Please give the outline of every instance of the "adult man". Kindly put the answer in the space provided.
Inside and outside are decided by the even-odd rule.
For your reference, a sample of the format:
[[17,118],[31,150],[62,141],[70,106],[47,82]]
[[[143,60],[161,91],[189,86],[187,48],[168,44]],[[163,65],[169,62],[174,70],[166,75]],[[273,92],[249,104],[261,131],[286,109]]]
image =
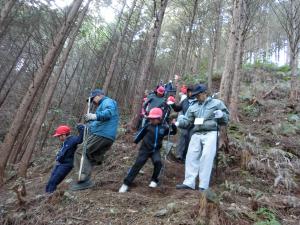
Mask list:
[[[180,135],[177,146],[176,157],[178,160],[184,163],[185,161],[188,147],[191,136],[191,132],[193,127],[193,125],[191,125],[185,129],[181,129],[180,131]],[[181,115],[185,115],[189,107],[195,103],[197,101],[193,95],[192,97],[193,86],[191,85],[187,87],[187,98],[186,98],[177,105],[178,104],[172,104],[171,106],[175,112],[181,112]]]
[[188,110],[185,116],[180,116],[175,124],[182,128],[186,128],[194,124],[193,132],[188,149],[185,167],[185,178],[184,183],[176,186],[177,189],[195,189],[196,183],[196,177],[199,176],[199,191],[203,192],[209,188],[210,177],[217,148],[216,146],[218,125],[227,125],[229,118],[229,113],[224,103],[220,100],[209,97],[206,91],[207,89],[205,85],[198,84],[194,89],[192,93],[196,98],[198,102],[192,105]]
[[[116,137],[119,119],[118,107],[116,101],[105,96],[103,91],[100,89],[96,89],[92,91],[89,97],[93,103],[97,108],[95,113],[89,113],[84,116],[85,121],[90,123],[88,124],[89,130],[89,134],[87,138],[86,157],[82,166],[82,170],[81,177],[77,184],[73,185],[72,190],[79,190],[88,188],[92,186],[91,178],[92,166],[101,164],[104,158],[105,153],[109,150],[113,143]],[[76,151],[76,165],[79,169],[81,154],[82,156],[82,147]]]

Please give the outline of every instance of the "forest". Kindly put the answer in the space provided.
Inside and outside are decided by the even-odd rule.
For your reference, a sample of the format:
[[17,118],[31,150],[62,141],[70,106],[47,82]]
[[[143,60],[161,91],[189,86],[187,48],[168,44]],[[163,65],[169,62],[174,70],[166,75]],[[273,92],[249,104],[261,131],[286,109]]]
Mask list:
[[[0,224],[9,225],[44,224],[209,224],[300,225],[300,69],[299,65],[300,37],[300,0],[18,0],[0,0]],[[61,165],[59,158],[64,146],[60,135],[65,135],[67,143],[69,133],[82,138],[76,153],[70,157],[76,161],[78,149],[83,149],[82,160],[92,162],[93,153],[87,154],[91,136],[104,132],[103,138],[109,143],[97,165],[92,164],[90,177],[94,186],[75,192],[71,187],[76,180],[79,170],[79,180],[85,169],[81,161],[79,169],[71,163],[70,172],[50,194],[47,189],[56,167]],[[146,141],[148,132],[140,145],[134,140],[142,127],[161,126],[151,122],[158,118],[166,124],[168,131],[161,141],[162,148],[158,149],[159,165],[150,153],[150,158],[143,168],[137,169],[133,183],[126,180],[135,168]],[[213,164],[208,176],[209,187],[202,193],[201,182],[205,180],[201,174],[207,167],[207,158],[203,158],[206,144],[200,144],[200,164],[196,172],[200,176],[199,189],[185,186],[189,174],[195,137],[215,133],[216,144],[209,151],[216,151],[211,160]],[[202,95],[218,103],[213,110],[216,129],[200,131],[203,123],[193,117],[198,104],[203,113]],[[163,101],[169,114],[160,105],[154,108],[162,108],[162,113],[159,117],[149,109],[153,95],[157,97],[162,89]],[[177,156],[181,138],[189,128],[192,132],[183,157]],[[188,105],[187,112],[176,107],[190,98],[189,90],[194,101]],[[97,133],[93,133],[92,126],[114,122],[116,126],[109,125]],[[101,117],[100,107],[108,107],[109,113]],[[62,134],[58,128],[65,124],[69,130]],[[106,133],[116,128],[113,138],[107,138]],[[210,189],[215,198],[211,202],[206,191]],[[157,138],[151,142],[155,153]],[[173,126],[178,134],[170,135]],[[158,179],[153,175],[159,166]],[[127,188],[125,192],[121,191],[122,182]],[[183,190],[179,190],[178,184],[183,185]],[[184,127],[186,122],[193,128]]]

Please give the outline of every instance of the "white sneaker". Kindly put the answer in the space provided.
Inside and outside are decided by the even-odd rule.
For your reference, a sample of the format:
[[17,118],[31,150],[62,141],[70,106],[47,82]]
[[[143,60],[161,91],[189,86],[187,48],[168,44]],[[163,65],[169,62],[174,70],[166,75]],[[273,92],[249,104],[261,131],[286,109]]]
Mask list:
[[120,187],[119,192],[120,193],[124,193],[128,191],[129,187],[126,185],[124,184]]
[[152,181],[151,182],[149,185],[149,187],[154,188],[156,188],[158,185],[156,182]]

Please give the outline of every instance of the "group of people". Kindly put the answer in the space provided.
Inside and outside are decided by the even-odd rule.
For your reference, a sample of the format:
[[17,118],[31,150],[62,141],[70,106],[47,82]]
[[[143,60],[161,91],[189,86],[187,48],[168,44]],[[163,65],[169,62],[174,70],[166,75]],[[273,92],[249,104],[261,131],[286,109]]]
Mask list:
[[[142,108],[142,125],[135,138],[134,143],[142,142],[135,162],[128,172],[119,190],[120,193],[127,192],[137,175],[149,158],[151,158],[154,168],[149,187],[156,188],[159,184],[159,178],[163,163],[161,157],[160,150],[164,136],[175,135],[179,127],[180,133],[176,153],[178,160],[185,164],[185,178],[183,183],[176,185],[176,189],[196,189],[196,181],[199,176],[199,181],[198,188],[200,192],[204,192],[208,190],[213,164],[217,149],[218,131],[220,126],[227,125],[229,118],[229,113],[226,107],[222,101],[209,96],[206,86],[202,84],[181,87],[181,101],[176,105],[175,97],[171,94],[167,99],[165,87],[159,85],[154,92],[145,97]],[[84,116],[88,129],[88,133],[85,138],[86,143],[77,148],[77,145],[83,141],[85,125],[78,125],[79,136],[71,136],[69,127],[65,125],[59,126],[56,130],[55,134],[63,144],[56,157],[57,162],[53,170],[46,188],[46,192],[53,192],[57,186],[67,175],[73,169],[73,161],[75,161],[75,165],[78,169],[81,161],[81,167],[79,179],[71,187],[72,190],[80,190],[88,188],[94,185],[91,179],[91,173],[94,165],[98,165],[102,163],[106,152],[110,149],[115,139],[119,120],[118,107],[116,102],[112,99],[104,95],[104,92],[100,89],[95,89],[89,96],[90,99],[97,108],[95,113],[89,113]],[[179,113],[177,120],[169,118],[172,110]],[[85,159],[80,161],[83,152]]]

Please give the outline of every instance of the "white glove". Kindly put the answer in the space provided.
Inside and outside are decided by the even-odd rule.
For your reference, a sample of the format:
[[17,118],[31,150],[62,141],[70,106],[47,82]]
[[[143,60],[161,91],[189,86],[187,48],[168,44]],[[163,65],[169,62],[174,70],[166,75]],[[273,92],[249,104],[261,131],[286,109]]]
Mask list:
[[174,123],[177,128],[179,126],[179,122],[177,121]]
[[216,119],[221,118],[222,118],[224,114],[221,110],[217,110],[213,112],[215,114],[215,118],[218,118]]
[[97,118],[96,114],[90,113],[89,113],[84,116],[84,120],[87,122],[93,120],[97,120]]
[[167,102],[168,105],[171,105],[176,104],[174,102],[170,101]]

